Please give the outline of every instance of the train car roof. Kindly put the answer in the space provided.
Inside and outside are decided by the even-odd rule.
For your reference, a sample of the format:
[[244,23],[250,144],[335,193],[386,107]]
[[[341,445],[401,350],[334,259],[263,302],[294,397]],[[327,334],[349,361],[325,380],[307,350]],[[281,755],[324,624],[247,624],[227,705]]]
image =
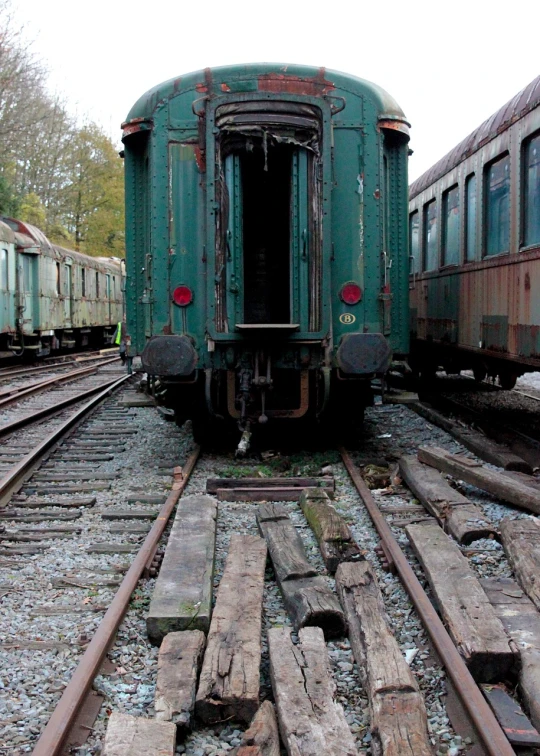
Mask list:
[[13,230],[5,223],[0,220],[0,242],[2,242],[10,244],[14,244],[15,238]]
[[476,129],[467,137],[411,184],[410,189],[410,198],[412,199],[423,191],[492,139],[505,130],[531,110],[540,104],[540,75]]
[[74,251],[57,245],[53,245],[53,249],[63,257],[70,257],[77,262],[88,267],[97,269],[109,267],[113,272],[121,270],[121,263],[119,258],[100,256],[92,256],[79,252]]
[[10,217],[2,216],[0,219],[11,228],[15,235],[18,246],[27,247],[44,247],[50,250],[52,249],[52,244],[41,230],[31,224],[23,222],[19,220]]
[[289,91],[293,93],[308,95],[325,95],[335,89],[347,90],[355,94],[371,96],[377,104],[380,117],[397,120],[408,124],[402,110],[394,99],[383,89],[375,84],[352,75],[322,68],[293,64],[261,63],[253,63],[209,68],[173,78],[150,89],[131,108],[123,127],[131,123],[151,119],[152,115],[159,105],[178,94],[191,90],[199,92],[201,97],[210,90],[218,94],[235,90],[234,84],[238,84],[238,91],[243,91],[240,82],[257,78],[259,91]]
[[13,218],[1,216],[0,221],[0,227],[4,226],[10,230],[18,249],[32,251],[38,255],[44,247],[50,255],[58,254],[60,258],[69,257],[84,265],[98,269],[105,266],[110,266],[111,270],[121,270],[121,263],[119,258],[99,256],[92,256],[56,245],[52,244],[43,232],[31,224]]

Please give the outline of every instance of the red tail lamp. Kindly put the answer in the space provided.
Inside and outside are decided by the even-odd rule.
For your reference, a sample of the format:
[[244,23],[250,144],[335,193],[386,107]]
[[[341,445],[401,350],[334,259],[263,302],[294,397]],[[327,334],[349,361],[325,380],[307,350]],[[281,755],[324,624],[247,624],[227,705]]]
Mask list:
[[361,287],[357,284],[353,282],[347,282],[342,288],[340,292],[340,297],[342,301],[348,305],[354,305],[360,302],[362,298],[362,291]]
[[172,298],[175,304],[182,307],[189,305],[193,299],[193,294],[190,288],[186,286],[182,285],[175,288]]

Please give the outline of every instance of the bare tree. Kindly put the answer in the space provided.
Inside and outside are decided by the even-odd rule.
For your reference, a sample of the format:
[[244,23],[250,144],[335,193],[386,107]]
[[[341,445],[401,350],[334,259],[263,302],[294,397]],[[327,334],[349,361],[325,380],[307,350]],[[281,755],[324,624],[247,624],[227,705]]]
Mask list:
[[0,0],[0,165],[9,161],[17,151],[29,128],[44,121],[48,100],[46,89],[46,72],[42,63],[33,53],[23,34],[23,29],[16,24],[12,11],[11,0]]

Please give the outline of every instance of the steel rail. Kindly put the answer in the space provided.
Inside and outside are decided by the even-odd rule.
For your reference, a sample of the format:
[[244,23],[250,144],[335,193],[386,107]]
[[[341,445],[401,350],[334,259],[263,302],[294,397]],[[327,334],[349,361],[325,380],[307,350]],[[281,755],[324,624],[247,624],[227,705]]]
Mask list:
[[0,437],[7,435],[20,428],[56,414],[72,404],[91,396],[101,390],[118,380],[119,379],[110,379],[100,384],[53,405],[17,419],[0,427]]
[[29,396],[39,393],[56,384],[67,383],[82,377],[96,373],[102,365],[104,365],[120,360],[119,356],[107,360],[96,365],[82,368],[47,379],[33,383],[25,387],[6,389],[0,392],[0,408],[7,406]]
[[[126,375],[107,384],[104,389],[79,409],[56,428],[17,463],[11,468],[9,472],[0,479],[0,507],[4,504],[41,462],[42,457],[53,445],[57,443],[68,430],[83,418],[86,414],[109,394],[132,376]],[[89,393],[84,391],[85,396]]]
[[410,597],[453,684],[489,756],[516,756],[514,751],[449,635],[396,540],[350,455],[344,448],[340,446],[339,451],[345,466],[358,492],[364,503],[381,539],[384,549],[388,552],[396,567],[399,576]]
[[198,445],[189,457],[183,469],[175,467],[173,488],[162,507],[150,531],[132,563],[73,675],[33,751],[33,756],[57,756],[61,751],[95,677],[98,673],[116,632],[127,611],[132,593],[135,589],[142,574],[146,563],[162,535],[172,512],[182,494],[201,451]]
[[[505,425],[501,421],[485,420],[481,411],[475,408],[469,406],[458,399],[445,397],[439,397],[439,406],[445,409],[449,409],[454,412],[461,411],[465,417],[466,421],[470,423],[474,422],[485,432],[495,440],[498,435],[502,437],[512,437],[523,442],[536,450],[540,449],[540,440],[537,439],[515,428]],[[540,399],[528,394],[528,397],[539,401]],[[522,394],[522,392],[514,390],[515,393]],[[437,406],[437,399],[435,399],[435,406]]]
[[21,376],[39,372],[50,371],[54,369],[75,364],[75,359],[51,365],[43,365],[31,367],[14,369],[10,368],[0,368],[0,380],[15,378]]
[[[118,353],[117,349],[112,350],[105,350],[105,353],[96,352],[92,353],[80,353],[84,356],[69,355],[63,360],[59,357],[49,359],[59,360],[51,364],[42,364],[24,368],[16,366],[12,366],[0,368],[0,380],[15,378],[27,374],[48,371],[87,361],[94,360],[100,361],[110,356],[111,351]],[[47,362],[46,358],[43,363]]]

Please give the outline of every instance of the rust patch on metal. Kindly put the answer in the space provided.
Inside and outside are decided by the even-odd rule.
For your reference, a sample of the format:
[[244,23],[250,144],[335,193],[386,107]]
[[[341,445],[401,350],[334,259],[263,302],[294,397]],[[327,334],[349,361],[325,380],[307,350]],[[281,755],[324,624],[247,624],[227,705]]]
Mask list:
[[196,163],[199,170],[202,173],[206,172],[206,151],[202,149],[199,145],[194,146],[194,151]]
[[293,94],[299,94],[317,96],[324,94],[331,90],[335,89],[335,85],[330,81],[325,78],[325,68],[320,68],[317,76],[310,78],[305,78],[286,74],[272,73],[262,75],[258,77],[258,87],[260,91],[275,92],[273,93],[285,92]]
[[221,90],[224,92],[230,92],[231,90],[231,89],[228,84],[224,83],[222,83],[221,86]]
[[204,82],[200,82],[196,84],[196,91],[200,93],[208,93],[211,89],[213,83],[212,72],[208,67],[204,69]]
[[400,133],[404,134],[409,138],[409,128],[406,122],[398,120],[388,119],[383,119],[378,121],[378,130],[383,129],[396,131]]
[[170,325],[165,325],[162,330],[162,333],[165,335],[172,335],[172,330]]

